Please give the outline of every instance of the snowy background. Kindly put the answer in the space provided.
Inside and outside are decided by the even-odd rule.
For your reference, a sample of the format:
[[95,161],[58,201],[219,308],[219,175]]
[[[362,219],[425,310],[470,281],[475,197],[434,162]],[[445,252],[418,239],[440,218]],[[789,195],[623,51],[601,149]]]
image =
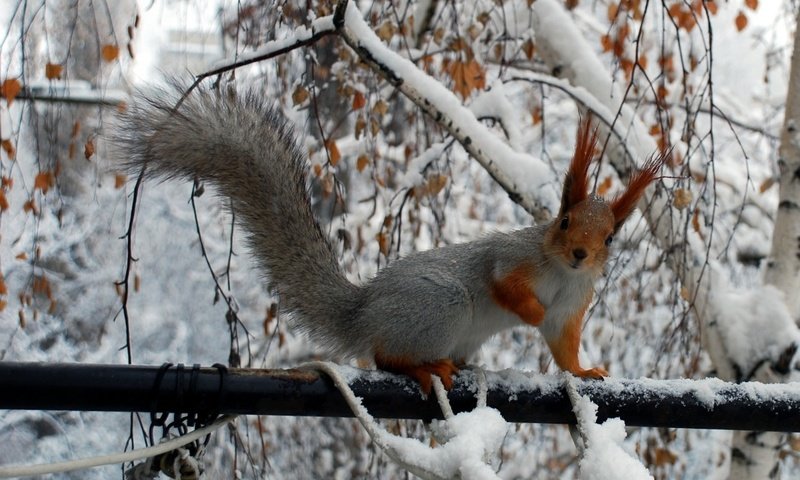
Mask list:
[[[548,6],[566,3],[542,0],[532,8],[525,2],[357,2],[366,22],[384,44],[455,93],[496,138],[532,158],[531,163],[505,165],[524,193],[552,210],[571,151],[581,104],[616,113],[590,86],[579,85],[580,74],[601,78],[585,61],[566,65],[562,78],[555,78],[549,58],[559,42],[575,44],[571,27],[588,47],[571,53],[596,57],[616,96],[603,92],[646,126],[647,140],[637,139],[633,120],[616,126],[634,150],[648,144],[673,147],[672,177],[662,181],[669,209],[677,215],[668,236],[676,247],[665,251],[638,212],[622,231],[589,313],[582,341],[588,359],[622,378],[703,378],[721,373],[703,342],[701,321],[692,306],[699,296],[710,317],[733,319],[720,336],[735,348],[728,356],[741,370],[777,346],[759,336],[765,328],[790,342],[798,336],[782,306],[766,312],[762,305],[782,305],[781,291],[763,284],[778,202],[777,161],[795,24],[791,2],[716,2],[713,16],[692,2],[567,2],[574,10],[557,9],[570,23],[546,15]],[[192,186],[185,183],[145,184],[136,208],[128,308],[131,344],[127,351],[119,283],[125,275],[133,180],[118,177],[102,136],[113,126],[114,109],[18,100],[0,100],[0,138],[9,142],[0,153],[0,170],[7,207],[0,206],[0,360],[103,363],[191,363],[284,367],[323,357],[324,353],[268,313],[276,298],[266,289],[222,201],[209,188],[196,200],[197,222],[190,203]],[[406,252],[474,239],[486,232],[530,226],[532,219],[456,141],[354,56],[341,39],[330,35],[317,46],[236,70],[236,85],[256,85],[287,113],[309,153],[317,214],[334,241],[350,278],[358,283]],[[22,85],[61,85],[46,64],[63,65],[62,80],[85,80],[95,91],[122,94],[160,82],[164,73],[187,78],[262,47],[268,40],[287,37],[333,9],[328,2],[310,2],[311,12],[287,2],[114,2],[98,5],[61,1],[7,2],[1,7],[0,82],[17,78]],[[216,434],[204,461],[210,478],[405,478],[404,471],[377,451],[355,419],[241,417],[233,429]],[[0,411],[0,464],[49,462],[123,450],[130,431],[128,414]],[[726,478],[732,442],[730,432],[629,428],[608,424],[601,438],[625,438],[624,448],[657,478]],[[508,424],[491,466],[500,478],[574,478],[589,472],[565,426]],[[512,369],[557,374],[547,349],[535,329],[521,327],[493,338],[472,362],[491,370]],[[226,319],[228,305],[217,296],[213,277],[200,252],[197,224],[212,268],[242,321],[231,330]],[[794,441],[784,438],[779,449],[779,478],[792,478],[798,471]],[[431,433],[418,421],[385,421],[390,432],[427,441]],[[605,161],[596,173],[598,188],[611,194],[621,187],[620,171]],[[66,478],[114,478],[121,470],[116,466],[62,475]],[[679,272],[698,262],[712,282],[691,284]],[[481,82],[459,78],[459,69],[473,69],[472,60],[481,67]],[[629,62],[638,52],[640,68],[629,88]],[[605,36],[613,43],[622,28],[630,29],[618,46],[604,49]],[[119,45],[119,53],[106,59],[105,45]],[[766,326],[752,319],[775,320]]]

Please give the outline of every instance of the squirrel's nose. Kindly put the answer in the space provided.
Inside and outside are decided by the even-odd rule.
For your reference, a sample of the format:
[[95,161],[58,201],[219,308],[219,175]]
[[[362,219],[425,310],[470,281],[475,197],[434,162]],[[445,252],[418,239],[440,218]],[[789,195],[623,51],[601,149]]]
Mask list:
[[573,256],[578,260],[582,260],[586,258],[588,255],[585,249],[581,248],[577,248],[572,251]]

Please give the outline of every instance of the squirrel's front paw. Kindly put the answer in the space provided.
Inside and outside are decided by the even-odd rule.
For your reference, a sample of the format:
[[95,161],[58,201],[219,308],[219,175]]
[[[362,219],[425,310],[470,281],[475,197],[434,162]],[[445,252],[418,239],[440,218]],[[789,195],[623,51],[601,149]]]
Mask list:
[[608,373],[604,368],[600,367],[596,367],[594,368],[586,369],[582,369],[578,371],[572,373],[577,376],[583,378],[588,378],[601,379],[610,375]]

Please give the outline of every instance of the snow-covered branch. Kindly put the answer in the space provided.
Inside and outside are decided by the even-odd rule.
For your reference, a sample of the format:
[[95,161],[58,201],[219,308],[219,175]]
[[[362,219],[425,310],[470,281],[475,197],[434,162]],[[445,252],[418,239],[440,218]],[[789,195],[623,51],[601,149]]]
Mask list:
[[515,151],[506,143],[487,129],[468,108],[464,107],[454,93],[421,70],[410,61],[385,46],[364,20],[361,13],[354,3],[343,0],[336,6],[346,8],[344,25],[340,33],[345,42],[368,64],[449,132],[486,170],[508,193],[513,200],[527,210],[539,223],[548,220],[555,209],[558,201],[554,192],[540,187],[553,179],[552,173],[542,161],[528,154]]
[[311,45],[324,36],[336,33],[336,24],[339,20],[335,14],[318,18],[311,23],[310,27],[302,26],[295,30],[294,34],[286,37],[268,42],[258,49],[250,53],[239,55],[235,58],[218,62],[209,70],[197,76],[195,85],[206,78],[239,68],[250,64],[276,57],[303,46]]
[[[531,214],[537,222],[547,221],[557,207],[558,198],[555,192],[541,187],[554,179],[551,171],[540,159],[511,147],[482,124],[472,110],[464,106],[454,93],[421,70],[412,62],[386,47],[365,21],[357,6],[347,0],[339,0],[334,14],[314,20],[310,28],[300,28],[294,35],[278,40],[271,41],[255,52],[224,62],[197,77],[189,91],[206,78],[246,65],[274,57],[303,46],[309,45],[326,35],[337,33],[367,64],[430,116],[459,142],[468,153],[475,158],[508,194],[510,198]],[[511,134],[510,141],[517,147],[518,136]],[[496,88],[501,89],[503,84],[497,84]],[[497,92],[492,98],[497,99]]]

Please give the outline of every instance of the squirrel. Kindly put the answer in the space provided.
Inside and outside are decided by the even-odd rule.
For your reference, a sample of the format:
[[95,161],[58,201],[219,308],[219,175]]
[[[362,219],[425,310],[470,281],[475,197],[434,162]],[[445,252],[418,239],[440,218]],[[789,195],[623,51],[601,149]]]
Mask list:
[[539,328],[559,368],[583,378],[602,378],[609,374],[601,367],[582,369],[578,359],[583,317],[593,297],[594,282],[602,274],[613,238],[665,163],[665,155],[654,155],[632,175],[626,190],[609,201],[589,192],[589,166],[595,153],[597,133],[586,119],[579,127],[574,155],[564,181],[560,209],[550,224],[533,226],[506,233],[496,232],[476,240],[413,253],[396,260],[359,286],[347,279],[331,243],[312,214],[307,181],[308,164],[286,119],[259,93],[252,91],[231,94],[200,87],[175,106],[182,89],[176,84],[149,97],[140,93],[122,115],[111,139],[124,170],[137,175],[144,167],[147,177],[203,180],[216,186],[221,195],[231,198],[231,207],[247,235],[247,244],[281,299],[281,309],[289,314],[298,328],[333,353],[374,360],[376,368],[416,378],[425,394],[431,391],[432,375],[438,375],[446,389],[452,388],[452,378],[485,341],[502,330],[524,324]]

